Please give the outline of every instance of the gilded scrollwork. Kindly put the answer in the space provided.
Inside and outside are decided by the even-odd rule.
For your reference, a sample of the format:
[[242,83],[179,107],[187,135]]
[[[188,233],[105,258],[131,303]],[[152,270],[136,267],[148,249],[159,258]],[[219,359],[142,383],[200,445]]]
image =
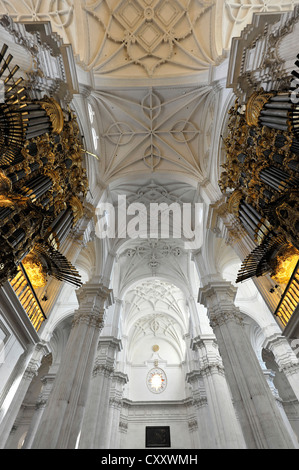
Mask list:
[[235,190],[230,197],[228,203],[227,207],[229,212],[230,212],[237,217],[238,217],[239,213],[239,209],[240,203],[241,201],[244,197],[243,193],[239,190]]
[[245,117],[246,121],[249,126],[259,126],[259,120],[261,112],[264,106],[275,93],[266,93],[262,88],[252,94],[248,100],[246,106]]
[[50,120],[52,125],[52,132],[55,134],[59,134],[62,132],[64,124],[64,118],[62,110],[59,104],[53,98],[45,97],[39,102],[42,108],[44,109]]
[[[226,152],[226,161],[223,165],[223,170],[220,176],[219,184],[221,191],[225,194],[230,194],[227,205],[228,212],[234,215],[260,249],[256,253],[266,261],[270,270],[276,255],[276,246],[283,246],[279,256],[284,257],[285,252],[289,252],[289,245],[293,246],[295,250],[299,250],[298,241],[299,214],[298,199],[298,155],[295,151],[294,142],[294,135],[289,131],[270,127],[261,124],[259,118],[264,105],[277,93],[269,93],[259,90],[251,96],[244,111],[236,101],[234,106],[230,109],[227,130],[227,137],[224,141]],[[238,277],[238,282],[254,275],[258,272],[264,272],[258,264],[258,257],[252,258],[250,256],[243,261],[242,273]],[[281,264],[277,264],[273,274],[277,282],[284,277],[278,271]],[[256,272],[252,269],[256,262]]]

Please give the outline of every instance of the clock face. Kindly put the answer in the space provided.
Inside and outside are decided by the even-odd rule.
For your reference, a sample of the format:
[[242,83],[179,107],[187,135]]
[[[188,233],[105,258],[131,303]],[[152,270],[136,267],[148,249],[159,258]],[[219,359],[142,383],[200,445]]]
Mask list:
[[160,393],[164,391],[166,387],[167,383],[165,372],[161,369],[157,367],[152,369],[148,372],[147,379],[147,385],[150,391],[154,393]]

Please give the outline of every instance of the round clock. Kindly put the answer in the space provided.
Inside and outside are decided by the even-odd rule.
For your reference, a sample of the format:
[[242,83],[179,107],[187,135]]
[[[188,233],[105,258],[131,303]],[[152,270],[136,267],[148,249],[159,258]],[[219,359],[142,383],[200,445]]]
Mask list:
[[166,387],[167,383],[167,379],[165,373],[161,368],[155,367],[148,372],[147,377],[147,385],[150,391],[154,393],[160,393],[164,391]]

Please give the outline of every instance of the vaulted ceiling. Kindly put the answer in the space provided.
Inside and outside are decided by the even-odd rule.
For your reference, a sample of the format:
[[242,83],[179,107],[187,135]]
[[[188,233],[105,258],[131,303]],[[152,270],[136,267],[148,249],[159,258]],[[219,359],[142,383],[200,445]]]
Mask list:
[[181,290],[177,287],[170,283],[156,279],[148,279],[133,285],[126,295],[124,301],[125,302],[123,314],[124,320],[124,333],[128,338],[129,346],[128,357],[130,361],[134,354],[135,350],[148,340],[160,345],[167,341],[177,353],[181,362],[184,357],[185,344],[183,339],[188,329],[188,313],[186,310],[186,300]]
[[[199,189],[210,190],[207,202],[213,201],[213,190],[208,186],[212,180],[215,188],[217,183],[219,161],[214,143],[216,131],[219,142],[221,115],[220,93],[225,87],[225,79],[219,86],[214,71],[228,56],[232,37],[237,36],[251,20],[254,13],[288,10],[298,4],[299,0],[34,0],[0,0],[0,14],[8,14],[16,21],[46,21],[65,43],[72,45],[82,94],[85,111],[80,114],[84,134],[90,135],[88,150],[96,155],[87,159],[88,174],[91,185],[91,202],[96,205],[103,197],[115,204],[119,195],[126,195],[128,203],[139,201],[147,206],[152,202],[199,202],[204,195]],[[144,336],[167,336],[182,358],[183,344],[182,339],[187,330],[187,312],[177,284],[190,287],[190,266],[181,240],[138,239],[114,246],[117,257],[114,273],[114,295],[126,295],[125,324],[133,345],[140,345]],[[183,295],[193,295],[193,286]],[[93,114],[88,112],[87,101],[92,106]],[[90,254],[87,265],[95,263]],[[90,79],[82,84],[81,78],[86,76]]]
[[231,37],[237,35],[251,19],[253,12],[285,10],[292,8],[299,0],[200,0],[17,0],[0,0],[0,11],[11,15],[15,21],[51,21],[52,27],[63,39],[65,43],[71,43],[79,61],[86,67],[93,70],[96,76],[131,78],[136,76],[143,77],[166,77],[198,73],[207,70],[211,64],[217,63],[225,50],[229,48]]
[[158,173],[169,174],[179,180],[185,177],[193,179],[196,184],[206,182],[210,177],[211,160],[216,157],[212,153],[211,143],[219,98],[213,84],[211,69],[221,63],[228,54],[231,38],[239,34],[256,12],[269,12],[292,8],[299,0],[157,0],[9,0],[0,0],[0,13],[7,13],[16,21],[49,21],[54,32],[72,46],[77,66],[86,73],[91,73],[90,99],[94,107],[97,122],[96,137],[99,141],[95,152],[101,159],[95,170],[103,187],[118,178],[134,179],[137,175]]
[[99,153],[102,158],[101,178],[106,183],[120,177],[146,173],[160,172],[192,178],[198,182],[204,179],[208,167],[209,145],[215,107],[215,95],[209,86],[190,87],[174,86],[172,87],[143,87],[96,91],[93,95],[94,99],[94,105],[99,124]]

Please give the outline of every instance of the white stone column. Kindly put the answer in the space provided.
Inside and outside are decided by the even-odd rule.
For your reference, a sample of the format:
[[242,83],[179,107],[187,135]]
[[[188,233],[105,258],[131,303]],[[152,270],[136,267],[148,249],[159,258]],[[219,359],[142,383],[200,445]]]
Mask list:
[[235,306],[234,301],[237,289],[231,283],[224,281],[213,281],[199,289],[199,301],[205,305],[215,334],[224,365],[227,378],[245,439],[248,448],[275,449],[281,449],[294,448],[291,438],[284,424],[280,413],[262,371],[257,358],[243,327],[241,315],[239,309]]
[[211,423],[209,427],[211,431],[209,442],[209,448],[228,449],[245,449],[246,446],[240,425],[239,425],[224,371],[223,363],[218,350],[214,335],[205,335],[201,337],[194,338],[193,343],[193,348],[198,352],[199,356],[200,368],[199,372],[203,380],[206,392],[209,412]]
[[94,449],[105,448],[107,436],[107,428],[109,420],[109,415],[110,411],[109,404],[112,382],[112,375],[114,371],[116,354],[120,349],[120,341],[112,337],[100,337],[98,344],[98,348],[93,371],[93,375],[86,409],[83,420],[79,445],[78,447],[82,449]]
[[274,380],[276,373],[272,370],[267,368],[265,363],[262,358],[261,352],[257,355],[260,366],[265,377],[268,385],[274,398],[281,415],[284,423],[292,439],[293,443],[296,448],[298,447],[298,439],[288,418],[283,406],[281,397],[280,397],[277,389],[274,384]]
[[30,449],[32,444],[38,428],[41,421],[42,416],[47,404],[48,399],[52,390],[54,382],[56,375],[54,374],[48,374],[41,379],[42,384],[42,388],[35,406],[35,412],[33,417],[28,431],[26,435],[22,449]]
[[110,332],[111,330],[111,336],[117,338],[121,336],[121,327],[120,322],[121,314],[123,306],[123,301],[115,297],[114,302],[114,310],[113,314],[111,327]]
[[59,370],[46,408],[32,446],[35,449],[75,449],[79,437],[88,394],[98,341],[100,332],[103,326],[104,316],[104,306],[107,299],[110,295],[110,290],[103,285],[91,281],[81,287],[77,292],[79,307],[74,316],[73,324]]
[[[287,379],[294,393],[299,401],[299,361],[287,339],[278,333],[276,333],[268,337],[264,342],[263,347],[268,350],[272,352],[275,360],[278,366],[280,372],[283,372]],[[299,340],[295,340],[297,348],[299,345]]]
[[49,352],[46,346],[42,343],[38,343],[35,347],[30,360],[23,374],[17,389],[2,421],[0,427],[0,448],[4,448],[10,433],[26,394],[33,378],[37,375],[43,356]]

